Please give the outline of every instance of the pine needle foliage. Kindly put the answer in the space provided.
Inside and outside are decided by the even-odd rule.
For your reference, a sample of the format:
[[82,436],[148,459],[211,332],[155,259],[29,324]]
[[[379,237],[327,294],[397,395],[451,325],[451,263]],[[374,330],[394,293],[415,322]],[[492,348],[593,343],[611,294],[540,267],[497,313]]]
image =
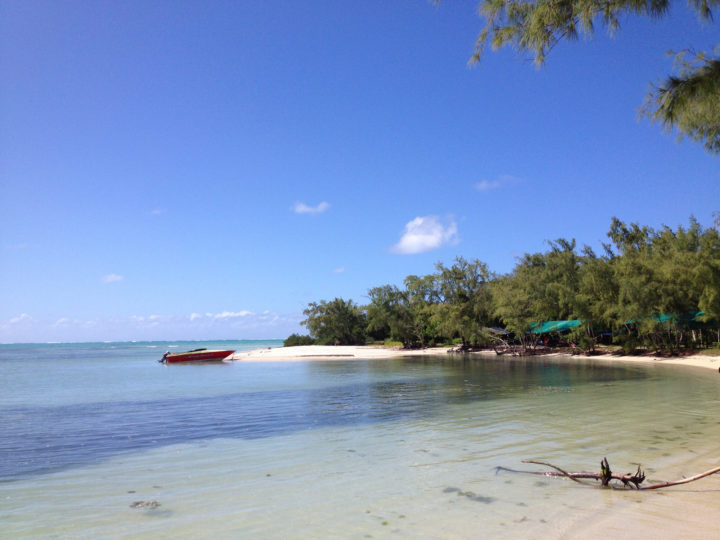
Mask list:
[[[671,4],[669,0],[482,0],[478,7],[478,13],[486,22],[476,41],[474,53],[470,60],[471,64],[479,63],[488,45],[494,50],[509,45],[522,54],[530,54],[537,67],[544,64],[550,51],[562,40],[577,40],[581,35],[593,37],[596,26],[604,26],[611,36],[618,30],[622,16],[642,16],[658,19],[667,15]],[[690,58],[687,51],[677,54],[676,73],[657,85],[652,86],[641,109],[641,114],[661,124],[668,130],[677,130],[679,138],[686,137],[703,144],[710,153],[720,153],[720,55],[716,49],[712,54],[701,52]],[[720,7],[720,0],[689,0],[689,4],[702,23],[712,23],[714,8]]]
[[689,51],[684,51],[676,54],[676,64],[679,72],[677,76],[670,76],[660,85],[654,86],[648,95],[641,113],[662,124],[667,131],[677,127],[680,137],[686,136],[703,144],[708,151],[714,153],[720,152],[720,57],[708,58],[705,52],[697,53],[694,58],[688,59]]
[[[693,217],[687,227],[655,229],[613,218],[607,235],[609,240],[599,257],[587,245],[578,251],[575,240],[562,238],[549,242],[547,251],[523,255],[509,274],[498,275],[490,271],[484,262],[457,257],[450,267],[438,262],[433,273],[423,276],[407,275],[402,286],[386,285],[369,289],[369,305],[362,306],[337,298],[330,302],[310,303],[304,313],[308,318],[302,322],[318,344],[362,344],[367,333],[377,340],[391,339],[409,348],[454,342],[466,348],[516,340],[526,349],[535,347],[539,335],[532,331],[542,321],[579,321],[570,333],[549,332],[552,337],[577,343],[584,351],[592,350],[596,344],[613,342],[629,352],[639,347],[656,351],[694,350],[720,343],[720,227],[703,228]],[[497,326],[502,326],[507,332],[498,337]]]

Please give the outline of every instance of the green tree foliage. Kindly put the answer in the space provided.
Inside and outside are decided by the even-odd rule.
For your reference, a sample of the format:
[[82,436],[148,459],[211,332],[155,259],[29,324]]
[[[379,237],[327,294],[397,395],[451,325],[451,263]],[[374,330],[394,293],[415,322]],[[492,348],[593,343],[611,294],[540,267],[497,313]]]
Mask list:
[[720,57],[710,57],[704,52],[699,53],[692,59],[688,60],[688,52],[684,51],[676,55],[677,75],[668,77],[664,82],[653,86],[651,91],[647,96],[642,111],[644,115],[662,124],[667,130],[678,129],[680,136],[684,135],[703,144],[708,151],[715,153],[720,152]]
[[368,329],[369,333],[381,338],[389,337],[394,340],[402,342],[405,347],[411,347],[413,340],[412,319],[407,292],[400,290],[397,286],[386,285],[371,289],[368,293],[370,304],[366,306]]
[[542,293],[546,311],[550,311],[558,319],[562,320],[578,318],[577,293],[579,285],[581,259],[575,251],[576,244],[575,240],[560,239],[549,242],[550,250],[542,256],[542,270],[541,277],[543,285]]
[[497,281],[493,286],[495,313],[503,322],[508,330],[514,333],[525,347],[533,347],[538,336],[530,333],[532,323],[549,320],[562,320],[575,318],[577,311],[576,302],[579,279],[580,260],[575,252],[575,240],[560,239],[549,243],[551,250],[545,253],[526,254],[518,263],[512,273]]
[[590,248],[586,247],[583,252],[577,292],[575,300],[575,312],[577,318],[585,321],[583,327],[573,332],[573,337],[578,340],[582,348],[587,349],[594,348],[596,337],[596,331],[611,328],[609,322],[617,319],[616,309],[618,294],[618,288],[613,273],[612,262],[612,255],[609,251],[605,256],[597,256]]
[[600,257],[586,246],[578,253],[575,240],[560,239],[549,242],[547,251],[524,255],[509,274],[496,277],[481,261],[458,258],[450,267],[438,262],[435,273],[422,276],[409,275],[401,287],[386,285],[369,289],[369,302],[364,311],[350,301],[336,299],[330,302],[311,303],[305,311],[305,325],[320,344],[344,344],[363,343],[367,334],[399,341],[406,347],[422,347],[457,339],[465,345],[483,345],[491,339],[488,328],[502,323],[525,348],[533,348],[540,336],[531,332],[542,321],[579,320],[584,322],[565,336],[586,349],[593,348],[599,336],[610,336],[629,351],[639,346],[660,350],[677,350],[682,347],[695,347],[720,341],[720,234],[717,228],[704,229],[692,217],[688,227],[654,229],[613,219],[608,233],[609,241]]
[[470,262],[458,257],[450,268],[440,263],[436,265],[436,273],[423,276],[408,276],[404,281],[405,289],[387,285],[369,290],[370,303],[367,307],[368,327],[369,332],[383,332],[395,340],[401,341],[405,347],[424,347],[433,342],[458,338],[466,345],[477,345],[489,340],[484,328],[494,321],[489,285],[492,276],[485,263],[475,260]]
[[476,345],[488,342],[489,337],[485,329],[493,323],[494,319],[491,294],[489,284],[492,276],[486,264],[478,260],[469,262],[459,256],[451,267],[446,267],[441,263],[437,263],[435,280],[438,302],[434,310],[434,319],[440,333],[451,338],[459,337],[464,346]]
[[312,345],[316,342],[313,338],[307,335],[300,335],[293,333],[288,338],[284,340],[283,345],[284,347],[288,347],[310,345]]
[[367,323],[365,314],[361,308],[354,304],[352,300],[345,301],[341,298],[336,298],[329,302],[323,301],[319,303],[311,302],[303,312],[307,319],[300,323],[306,326],[310,334],[318,344],[331,345],[365,344]]
[[[627,15],[647,16],[653,18],[663,17],[669,12],[670,0],[482,0],[478,10],[487,22],[479,35],[471,62],[479,62],[489,42],[493,50],[509,44],[522,53],[531,53],[537,65],[542,65],[551,49],[563,39],[575,40],[582,34],[592,36],[597,24],[604,25],[611,35],[618,30],[620,18]],[[660,123],[668,129],[677,129],[680,136],[686,136],[704,144],[707,150],[715,153],[720,152],[720,56],[701,51],[689,61],[685,52],[678,55],[677,73],[651,89],[642,110],[644,115]],[[713,21],[712,9],[720,5],[720,0],[691,0],[689,3],[704,23]]]
[[[607,249],[613,253],[610,263],[618,297],[605,299],[612,305],[601,306],[606,315],[605,322],[615,330],[628,330],[620,336],[634,346],[636,342],[659,349],[676,349],[691,336],[693,341],[697,339],[697,321],[688,320],[688,316],[699,311],[705,312],[703,320],[720,322],[718,304],[720,293],[720,240],[717,229],[704,229],[692,218],[689,228],[678,227],[676,231],[666,227],[659,231],[633,224],[628,225],[614,218],[608,235],[614,244]],[[673,316],[668,318],[659,317],[662,314]],[[603,300],[596,300],[597,305],[602,305]]]
[[436,287],[436,279],[435,275],[417,276],[412,275],[405,278],[404,283],[407,300],[411,316],[411,324],[410,329],[413,342],[421,347],[434,343],[441,338],[437,328],[436,321],[433,316],[435,307],[438,302],[438,295]]
[[383,328],[388,336],[395,340],[402,342],[405,348],[425,347],[437,337],[433,319],[433,310],[437,302],[434,275],[420,277],[416,276],[409,276],[404,280],[405,289],[388,285],[374,288],[369,291],[370,303],[367,307],[368,330],[375,333]]
[[[717,229],[708,229],[701,235],[697,267],[695,267],[695,279],[700,285],[701,289],[698,306],[699,310],[704,311],[703,321],[718,321],[720,326],[720,234]],[[720,343],[720,329],[716,340]]]
[[[526,254],[509,274],[492,283],[494,312],[526,347],[532,347],[537,336],[531,333],[532,323],[550,320],[583,320],[584,324],[571,332],[571,338],[587,349],[593,347],[599,330],[614,333],[616,340],[629,350],[641,345],[655,349],[677,350],[684,344],[691,345],[711,340],[706,329],[705,339],[702,333],[703,322],[720,325],[720,237],[716,228],[704,229],[692,218],[688,228],[679,227],[675,230],[665,227],[659,231],[613,219],[608,235],[612,243],[605,246],[605,255],[599,257],[587,246],[579,256],[575,249],[575,242],[562,239],[549,243],[550,249],[545,253]],[[699,310],[705,313],[699,320],[692,318]]]
[[628,226],[614,217],[608,236],[612,241],[618,254],[612,258],[613,278],[617,286],[617,297],[614,312],[614,318],[608,321],[616,330],[625,326],[626,321],[644,319],[646,325],[652,324],[651,320],[646,317],[659,312],[659,298],[658,291],[655,286],[659,276],[656,272],[656,268],[652,260],[652,242],[651,237],[654,233],[650,228],[632,224]]
[[523,260],[511,274],[501,277],[492,283],[495,315],[500,318],[506,329],[514,335],[521,342],[522,346],[526,348],[534,346],[538,337],[530,333],[532,323],[543,319],[538,319],[535,314],[541,309],[533,284],[537,276],[533,269],[531,262],[526,254]]

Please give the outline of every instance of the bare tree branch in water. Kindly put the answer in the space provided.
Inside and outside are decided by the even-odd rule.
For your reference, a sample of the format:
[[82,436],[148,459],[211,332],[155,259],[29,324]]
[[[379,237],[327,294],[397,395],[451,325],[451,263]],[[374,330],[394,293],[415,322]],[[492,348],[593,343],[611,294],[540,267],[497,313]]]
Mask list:
[[688,478],[683,479],[676,481],[666,482],[642,487],[640,484],[645,480],[645,475],[639,465],[635,473],[619,474],[613,473],[606,458],[601,461],[601,473],[589,472],[568,472],[550,463],[532,460],[523,460],[523,463],[528,463],[545,466],[556,470],[554,471],[521,471],[500,467],[497,468],[498,471],[503,470],[511,472],[515,472],[540,475],[554,477],[561,477],[568,478],[580,484],[582,479],[587,479],[600,481],[602,486],[606,486],[613,487],[609,484],[612,480],[621,481],[624,487],[634,487],[639,490],[654,490],[689,483],[709,476],[720,472],[720,467],[714,468]]

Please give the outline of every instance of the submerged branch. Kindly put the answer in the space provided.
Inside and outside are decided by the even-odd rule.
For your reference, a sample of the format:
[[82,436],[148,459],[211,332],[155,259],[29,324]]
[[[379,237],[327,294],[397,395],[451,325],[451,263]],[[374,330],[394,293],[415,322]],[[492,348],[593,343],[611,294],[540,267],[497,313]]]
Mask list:
[[568,472],[557,466],[550,463],[533,460],[523,460],[523,463],[528,463],[545,466],[556,470],[554,471],[522,471],[499,467],[496,469],[506,471],[547,476],[568,478],[581,484],[580,479],[590,479],[600,481],[602,486],[609,486],[610,481],[614,480],[622,482],[625,487],[634,487],[639,490],[654,490],[689,483],[709,476],[720,472],[720,466],[682,480],[661,483],[643,487],[640,485],[645,479],[645,475],[639,465],[636,473],[619,474],[613,473],[606,458],[601,461],[601,473],[587,472]]
[[[523,463],[529,463],[547,466],[557,470],[560,476],[566,477],[576,482],[580,483],[578,479],[578,474],[584,474],[582,473],[569,473],[558,467],[554,465],[548,463],[531,460],[523,460]],[[583,476],[583,478],[587,478],[587,476]]]
[[651,485],[643,488],[645,490],[650,490],[689,483],[714,474],[720,472],[720,466],[715,468],[682,480]]

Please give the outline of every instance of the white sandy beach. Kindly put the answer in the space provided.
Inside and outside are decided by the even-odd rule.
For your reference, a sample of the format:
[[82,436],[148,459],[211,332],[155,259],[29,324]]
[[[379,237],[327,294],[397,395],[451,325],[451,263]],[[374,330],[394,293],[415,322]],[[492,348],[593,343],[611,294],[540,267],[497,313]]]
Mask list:
[[407,350],[396,348],[389,348],[378,346],[337,346],[312,345],[308,346],[284,347],[259,349],[234,354],[230,359],[236,361],[296,361],[319,360],[339,360],[356,358],[361,359],[384,359],[407,356],[432,356],[446,354],[448,347],[440,347],[417,350]]
[[[309,346],[285,347],[258,349],[234,354],[230,359],[234,361],[244,361],[255,362],[262,361],[271,362],[321,360],[329,361],[333,360],[362,359],[384,359],[413,356],[435,356],[448,354],[448,347],[439,347],[416,350],[409,350],[376,346],[330,346],[313,345]],[[718,371],[720,367],[720,357],[697,355],[682,357],[672,357],[668,358],[648,356],[619,356],[606,354],[589,356],[582,355],[572,356],[579,362],[590,360],[597,361],[675,365],[706,368]],[[464,354],[495,357],[500,358],[492,351],[483,351]],[[562,353],[552,353],[544,356],[569,356]]]

